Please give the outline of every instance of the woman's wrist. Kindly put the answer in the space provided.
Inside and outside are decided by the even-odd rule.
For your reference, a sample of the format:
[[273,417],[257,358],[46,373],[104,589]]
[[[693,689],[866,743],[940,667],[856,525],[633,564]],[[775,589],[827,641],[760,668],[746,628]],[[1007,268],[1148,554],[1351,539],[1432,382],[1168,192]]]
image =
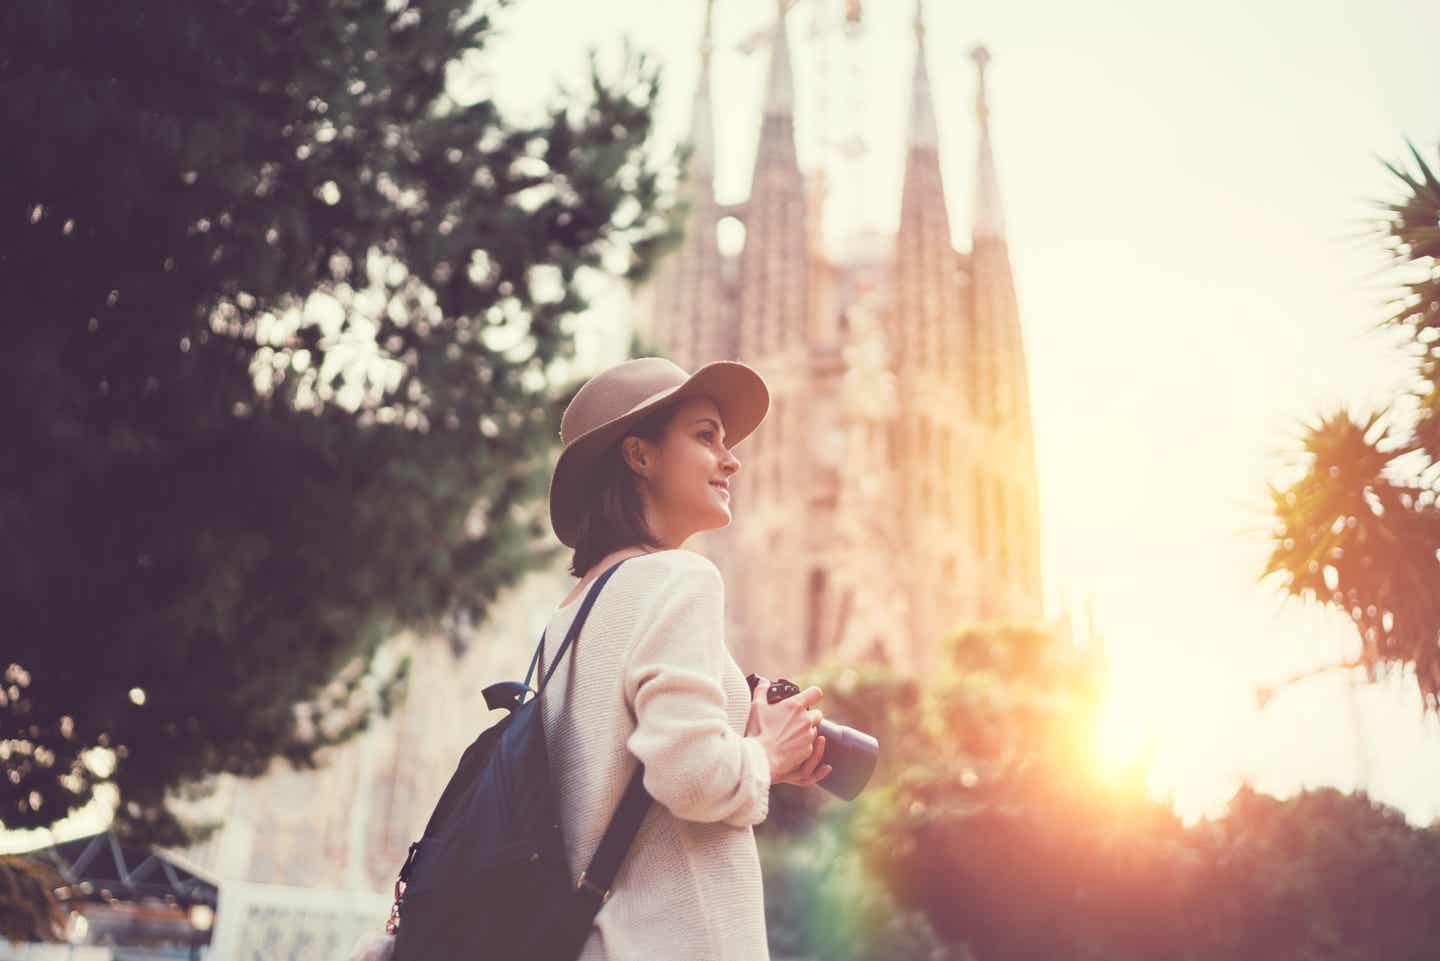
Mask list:
[[769,740],[763,737],[757,732],[751,733],[751,728],[747,724],[747,732],[744,740],[753,742],[760,749],[757,753],[763,756],[773,781],[779,772],[776,758],[772,750],[772,746]]

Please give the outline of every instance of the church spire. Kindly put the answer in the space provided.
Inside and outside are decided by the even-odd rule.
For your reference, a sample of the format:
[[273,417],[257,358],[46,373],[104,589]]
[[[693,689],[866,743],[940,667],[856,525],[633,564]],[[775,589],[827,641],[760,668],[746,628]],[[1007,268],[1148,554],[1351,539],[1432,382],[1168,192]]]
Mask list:
[[794,83],[786,24],[786,0],[776,0],[776,20],[771,33],[770,63],[751,188],[752,198],[761,188],[761,181],[773,176],[798,182],[799,170],[795,140],[794,117]]
[[654,281],[642,290],[640,311],[647,319],[650,339],[686,370],[715,359],[733,356],[738,333],[727,308],[723,258],[717,246],[717,228],[722,215],[714,195],[714,133],[710,91],[714,0],[705,0],[704,28],[700,49],[700,65],[692,107],[689,142],[691,150],[687,175],[682,194],[689,209],[680,248],[659,263]]
[[777,0],[777,14],[771,40],[771,55],[764,112],[766,116],[793,116],[794,102],[794,83],[786,24],[786,0]]
[[989,126],[989,109],[985,72],[992,56],[986,47],[979,45],[972,50],[971,56],[977,67],[977,99],[976,103],[979,138],[975,187],[975,202],[972,228],[975,241],[988,240],[1005,240],[1004,220]]
[[933,99],[925,54],[925,31],[922,0],[915,0],[915,57],[910,100],[910,132],[906,154],[895,258],[895,309],[890,333],[896,366],[903,369],[919,366],[941,367],[954,362],[964,353],[959,343],[961,319],[959,294],[955,287],[955,262],[938,151],[938,137]]
[[785,19],[787,0],[776,0],[776,20],[771,35],[770,66],[749,198],[744,207],[745,243],[742,253],[739,287],[740,340],[738,358],[757,363],[806,337],[809,327],[810,243],[805,182],[798,165],[794,125],[794,85]]
[[692,151],[690,162],[691,177],[697,181],[710,180],[714,175],[714,147],[713,114],[711,103],[711,63],[713,47],[713,16],[715,0],[705,0],[704,27],[700,50],[700,67],[692,107],[690,140]]
[[991,477],[992,487],[981,502],[987,528],[1000,533],[994,550],[986,560],[990,580],[986,589],[1006,599],[1003,605],[1022,619],[1038,618],[1043,614],[1038,502],[1028,368],[991,139],[986,70],[991,58],[985,46],[978,46],[970,53],[977,68],[977,119],[979,131],[970,265],[974,344],[971,401],[978,422],[988,429],[997,460],[1012,467],[1005,475]]
[[912,82],[909,143],[912,148],[916,147],[938,149],[938,135],[924,44],[925,33],[923,0],[916,0],[914,24],[916,55]]

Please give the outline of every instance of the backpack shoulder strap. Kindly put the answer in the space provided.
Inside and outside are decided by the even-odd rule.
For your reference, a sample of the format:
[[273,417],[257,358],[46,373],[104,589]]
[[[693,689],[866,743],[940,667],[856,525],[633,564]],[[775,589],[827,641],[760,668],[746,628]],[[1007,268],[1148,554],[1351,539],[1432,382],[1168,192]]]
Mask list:
[[[537,696],[542,692],[564,657],[577,639],[590,611],[606,583],[628,558],[616,563],[604,571],[591,586],[548,670],[536,689]],[[528,688],[536,666],[540,662],[545,640],[543,632],[524,682]]]
[[633,775],[589,864],[578,880],[576,890],[592,917],[609,898],[616,875],[653,802],[643,783],[644,767],[642,764]]
[[[608,898],[616,875],[654,800],[643,785],[644,768],[642,764],[632,776],[590,863],[578,880],[576,890],[581,896],[581,910],[591,919]],[[591,608],[605,584],[625,560],[613,565],[599,576],[585,598],[563,642],[537,690],[537,694],[543,690],[566,653],[574,645]],[[544,643],[544,635],[531,664],[531,673],[539,661]],[[531,676],[527,673],[526,681],[527,687]]]

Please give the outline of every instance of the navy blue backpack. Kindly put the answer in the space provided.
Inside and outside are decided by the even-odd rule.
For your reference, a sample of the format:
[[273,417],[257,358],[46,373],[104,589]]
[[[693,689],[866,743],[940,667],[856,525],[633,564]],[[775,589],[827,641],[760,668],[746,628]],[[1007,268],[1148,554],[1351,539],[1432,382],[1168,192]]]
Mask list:
[[519,958],[541,961],[572,961],[577,957],[652,800],[642,784],[643,767],[636,771],[588,868],[576,879],[566,867],[562,831],[552,790],[539,702],[547,683],[577,638],[598,595],[620,563],[607,569],[591,587],[538,689],[529,687],[544,646],[543,634],[524,682],[501,682],[483,690],[488,707],[510,712],[468,746],[418,841],[411,845],[395,887],[396,897],[387,929],[395,935],[395,961],[480,961]]

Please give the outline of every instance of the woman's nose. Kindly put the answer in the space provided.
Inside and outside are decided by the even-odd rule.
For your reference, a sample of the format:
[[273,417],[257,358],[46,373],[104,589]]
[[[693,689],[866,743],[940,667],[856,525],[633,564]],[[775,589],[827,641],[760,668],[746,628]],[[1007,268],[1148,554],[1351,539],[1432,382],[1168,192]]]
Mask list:
[[722,468],[732,475],[739,471],[741,463],[732,452],[727,449],[725,459],[722,463]]

